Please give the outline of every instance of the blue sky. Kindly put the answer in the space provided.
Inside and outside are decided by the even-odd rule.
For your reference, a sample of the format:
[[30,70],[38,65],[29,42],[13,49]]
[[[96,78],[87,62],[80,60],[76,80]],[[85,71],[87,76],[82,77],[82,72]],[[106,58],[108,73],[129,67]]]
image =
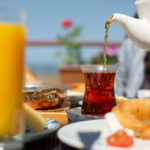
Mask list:
[[[136,10],[135,6],[134,4],[135,0],[0,0],[0,2],[10,3],[18,5],[26,9],[28,17],[27,24],[27,40],[55,40],[57,35],[65,33],[61,26],[61,21],[66,18],[70,18],[74,23],[76,25],[83,25],[83,31],[81,36],[79,40],[102,41],[104,40],[105,28],[104,28],[106,20],[114,13],[120,13],[128,15],[133,16]],[[26,61],[28,65],[36,66],[38,64],[45,66],[48,65],[54,65],[62,63],[62,59],[57,59],[54,56],[55,51],[59,48],[55,47],[27,47],[26,56]],[[125,33],[121,27],[117,24],[112,24],[109,33],[109,41],[122,41],[125,35]],[[88,57],[92,55],[91,53],[98,50],[98,47],[97,50],[89,51],[85,57]]]
[[[28,39],[55,39],[57,35],[63,33],[63,30],[60,25],[62,20],[65,18],[69,18],[72,19],[75,25],[83,25],[84,29],[83,28],[83,33],[81,37],[82,40],[103,40],[104,34],[104,24],[107,19],[114,13],[116,12],[121,13],[132,16],[134,13],[136,9],[134,4],[135,0],[4,0],[0,0],[2,2],[8,2],[19,5],[22,7],[26,8],[28,15]],[[115,24],[111,25],[111,29],[109,39],[114,41],[116,40],[120,40],[124,37],[124,32],[120,26],[116,24],[114,25]]]

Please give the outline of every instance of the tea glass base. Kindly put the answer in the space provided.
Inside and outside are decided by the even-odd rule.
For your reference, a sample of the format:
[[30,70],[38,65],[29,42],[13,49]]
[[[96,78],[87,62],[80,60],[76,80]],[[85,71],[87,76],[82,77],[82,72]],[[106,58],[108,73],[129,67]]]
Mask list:
[[104,117],[106,113],[111,112],[111,111],[112,110],[108,111],[101,113],[102,112],[98,113],[100,112],[97,113],[85,111],[81,108],[81,113],[82,115],[93,116]]
[[104,117],[105,114],[93,113],[95,114],[89,113],[85,113],[81,111],[82,115],[95,116]]
[[0,150],[23,150],[23,136],[19,135],[15,136],[7,138],[0,139]]

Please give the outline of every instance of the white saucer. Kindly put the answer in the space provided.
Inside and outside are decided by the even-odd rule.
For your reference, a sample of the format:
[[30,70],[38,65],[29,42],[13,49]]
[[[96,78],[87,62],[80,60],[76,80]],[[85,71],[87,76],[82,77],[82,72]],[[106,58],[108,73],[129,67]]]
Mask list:
[[67,111],[67,112],[69,119],[70,122],[74,122],[86,120],[97,119],[104,119],[104,117],[97,116],[83,115],[81,112],[81,107],[74,107],[76,108],[72,108],[68,110]]

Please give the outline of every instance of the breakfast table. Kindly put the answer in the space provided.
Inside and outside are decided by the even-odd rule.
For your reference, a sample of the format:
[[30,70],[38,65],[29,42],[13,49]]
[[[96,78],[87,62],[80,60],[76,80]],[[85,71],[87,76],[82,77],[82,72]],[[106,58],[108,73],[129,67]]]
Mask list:
[[[106,138],[111,134],[110,127],[107,121],[108,121],[106,116],[110,113],[105,114],[106,119],[103,118],[105,117],[81,115],[81,104],[83,103],[80,103],[83,98],[84,94],[73,97],[69,99],[65,99],[61,106],[56,108],[51,109],[39,110],[35,110],[38,112],[45,118],[49,118],[55,120],[59,123],[60,126],[55,130],[46,135],[35,140],[25,142],[23,150],[74,150],[83,149],[83,142],[81,142],[81,140],[78,135],[79,131],[84,131],[91,134],[92,132],[90,131],[99,131],[99,135],[98,139],[93,145],[93,149],[104,149],[113,150],[114,147],[111,147],[107,145]],[[135,138],[137,139],[134,139],[134,144],[132,148],[132,150],[137,150],[142,147],[143,150],[149,150],[150,145],[149,141],[146,141],[139,138]],[[117,97],[117,104],[122,103],[122,102],[128,100],[121,98]],[[77,102],[73,104],[73,100]],[[118,150],[122,150],[122,148],[118,148]],[[112,125],[114,122],[112,124],[112,119],[111,121],[110,121]],[[115,128],[118,130],[116,125]],[[70,94],[75,94],[74,92]],[[89,142],[88,138],[87,141]]]

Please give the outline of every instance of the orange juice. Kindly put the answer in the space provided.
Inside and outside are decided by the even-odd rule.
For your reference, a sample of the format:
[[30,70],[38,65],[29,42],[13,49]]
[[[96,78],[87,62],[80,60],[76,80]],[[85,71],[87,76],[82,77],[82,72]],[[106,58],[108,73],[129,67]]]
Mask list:
[[2,22],[0,22],[0,137],[4,137],[2,136],[7,135],[9,136],[19,134],[19,133],[21,129],[22,119],[22,108],[23,92],[22,94],[23,88],[23,83],[24,63],[24,56],[25,36],[25,27],[22,25],[10,23]]

